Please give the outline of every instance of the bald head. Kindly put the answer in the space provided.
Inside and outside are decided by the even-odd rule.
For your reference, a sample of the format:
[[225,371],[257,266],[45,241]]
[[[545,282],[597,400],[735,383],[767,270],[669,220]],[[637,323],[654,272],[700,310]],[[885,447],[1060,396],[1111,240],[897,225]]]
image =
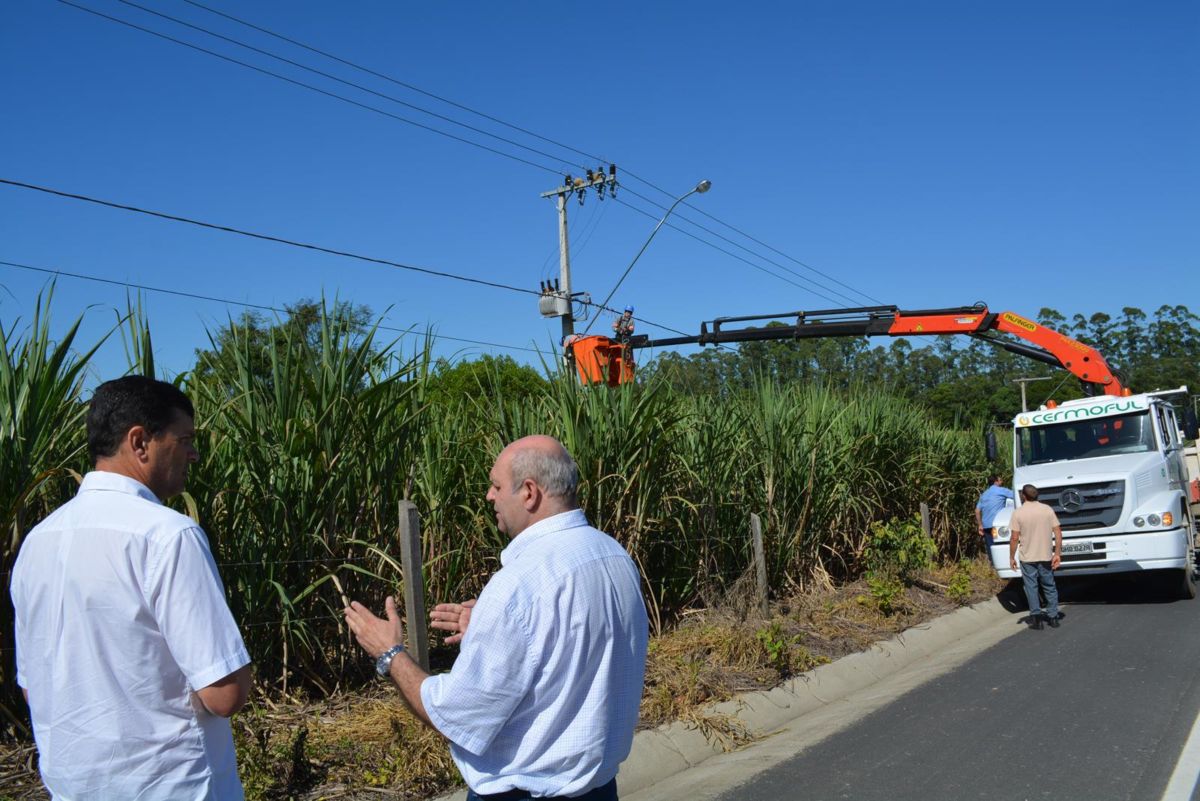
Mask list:
[[575,506],[578,481],[577,466],[565,448],[554,438],[544,435],[534,435],[517,440],[504,450],[511,452],[511,468],[514,484],[530,478],[537,483],[549,497],[563,500],[569,510]]
[[557,514],[577,508],[578,469],[570,455],[557,439],[544,435],[533,435],[514,441],[502,451],[491,471],[491,485],[487,497],[495,508],[498,528],[513,538],[530,525]]

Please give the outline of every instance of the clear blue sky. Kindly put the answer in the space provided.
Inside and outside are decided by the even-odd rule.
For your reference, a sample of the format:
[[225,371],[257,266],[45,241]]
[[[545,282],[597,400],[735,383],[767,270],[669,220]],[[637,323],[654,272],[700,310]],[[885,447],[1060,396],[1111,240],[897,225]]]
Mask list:
[[[866,296],[912,309],[982,301],[1032,316],[1045,305],[1069,314],[1195,302],[1200,288],[1200,4],[1193,2],[927,2],[431,3],[208,0],[210,6],[607,160],[678,196],[705,177],[714,188],[689,203],[788,255],[774,253],[682,205],[671,222],[789,280],[784,281],[667,227],[658,234],[612,303],[635,303],[638,316],[692,333],[711,317],[870,303]],[[553,203],[538,196],[591,160],[285,44],[178,0],[138,0],[150,7],[547,152],[530,153],[206,36],[113,0],[71,0],[541,164],[522,164],[95,17],[54,0],[11,0],[0,7],[1,155],[6,178],[531,289],[558,270]],[[386,312],[388,325],[426,327],[457,337],[545,349],[558,339],[559,323],[537,315],[536,298],[275,245],[0,186],[0,260],[272,306],[327,293]],[[619,200],[571,205],[574,287],[604,298],[662,214],[632,191],[669,205],[672,198],[628,177]],[[146,295],[160,362],[173,373],[191,367],[193,349],[236,307],[151,293]],[[94,339],[125,305],[126,289],[60,278],[53,310],[58,328],[86,312],[85,339]],[[48,276],[0,266],[0,325],[25,321]],[[537,363],[537,354],[441,341],[440,355],[504,352]],[[124,353],[115,339],[97,362],[102,373],[122,369]],[[737,245],[690,227],[684,217],[700,222]],[[817,288],[738,244],[819,283]],[[810,272],[789,256],[859,291]]]

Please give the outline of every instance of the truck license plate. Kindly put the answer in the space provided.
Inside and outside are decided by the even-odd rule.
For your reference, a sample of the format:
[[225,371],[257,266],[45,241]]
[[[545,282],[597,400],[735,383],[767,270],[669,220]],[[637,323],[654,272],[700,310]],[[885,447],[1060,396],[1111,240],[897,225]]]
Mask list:
[[1072,542],[1064,543],[1062,547],[1062,553],[1066,554],[1079,553],[1093,553],[1093,543],[1089,541],[1085,542]]

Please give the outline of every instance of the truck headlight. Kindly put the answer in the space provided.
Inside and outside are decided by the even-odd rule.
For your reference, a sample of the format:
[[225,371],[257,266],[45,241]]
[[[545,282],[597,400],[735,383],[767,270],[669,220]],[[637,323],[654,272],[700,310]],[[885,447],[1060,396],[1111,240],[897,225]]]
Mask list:
[[1150,526],[1155,527],[1159,526],[1162,521],[1159,515],[1153,513],[1147,516],[1147,522]]
[[1138,516],[1133,519],[1133,524],[1137,527],[1144,527],[1146,523],[1145,517]]
[[997,526],[992,529],[993,537],[994,541],[1007,541],[1010,537],[1010,530],[1008,526]]

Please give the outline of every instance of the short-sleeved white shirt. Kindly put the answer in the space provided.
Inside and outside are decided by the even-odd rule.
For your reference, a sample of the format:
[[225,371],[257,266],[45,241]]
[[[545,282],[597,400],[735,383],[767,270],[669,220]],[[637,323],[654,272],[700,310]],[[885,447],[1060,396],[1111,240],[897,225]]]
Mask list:
[[451,741],[451,754],[470,788],[487,795],[520,788],[538,796],[575,796],[608,783],[630,751],[643,687],[648,627],[638,571],[628,553],[608,535],[589,526],[582,511],[574,510],[544,520],[519,533],[501,554],[502,569],[493,576],[480,595],[452,671],[427,678],[420,687],[423,705],[435,727]]
[[226,603],[222,586],[204,532],[189,518],[166,507],[143,484],[122,475],[95,470],[86,475],[77,494],[26,536],[14,567],[11,592],[16,614],[17,681],[28,692],[41,775],[53,798],[66,801],[137,799],[141,801],[238,801],[242,799],[229,720],[210,714],[192,693],[236,671],[251,661]]

